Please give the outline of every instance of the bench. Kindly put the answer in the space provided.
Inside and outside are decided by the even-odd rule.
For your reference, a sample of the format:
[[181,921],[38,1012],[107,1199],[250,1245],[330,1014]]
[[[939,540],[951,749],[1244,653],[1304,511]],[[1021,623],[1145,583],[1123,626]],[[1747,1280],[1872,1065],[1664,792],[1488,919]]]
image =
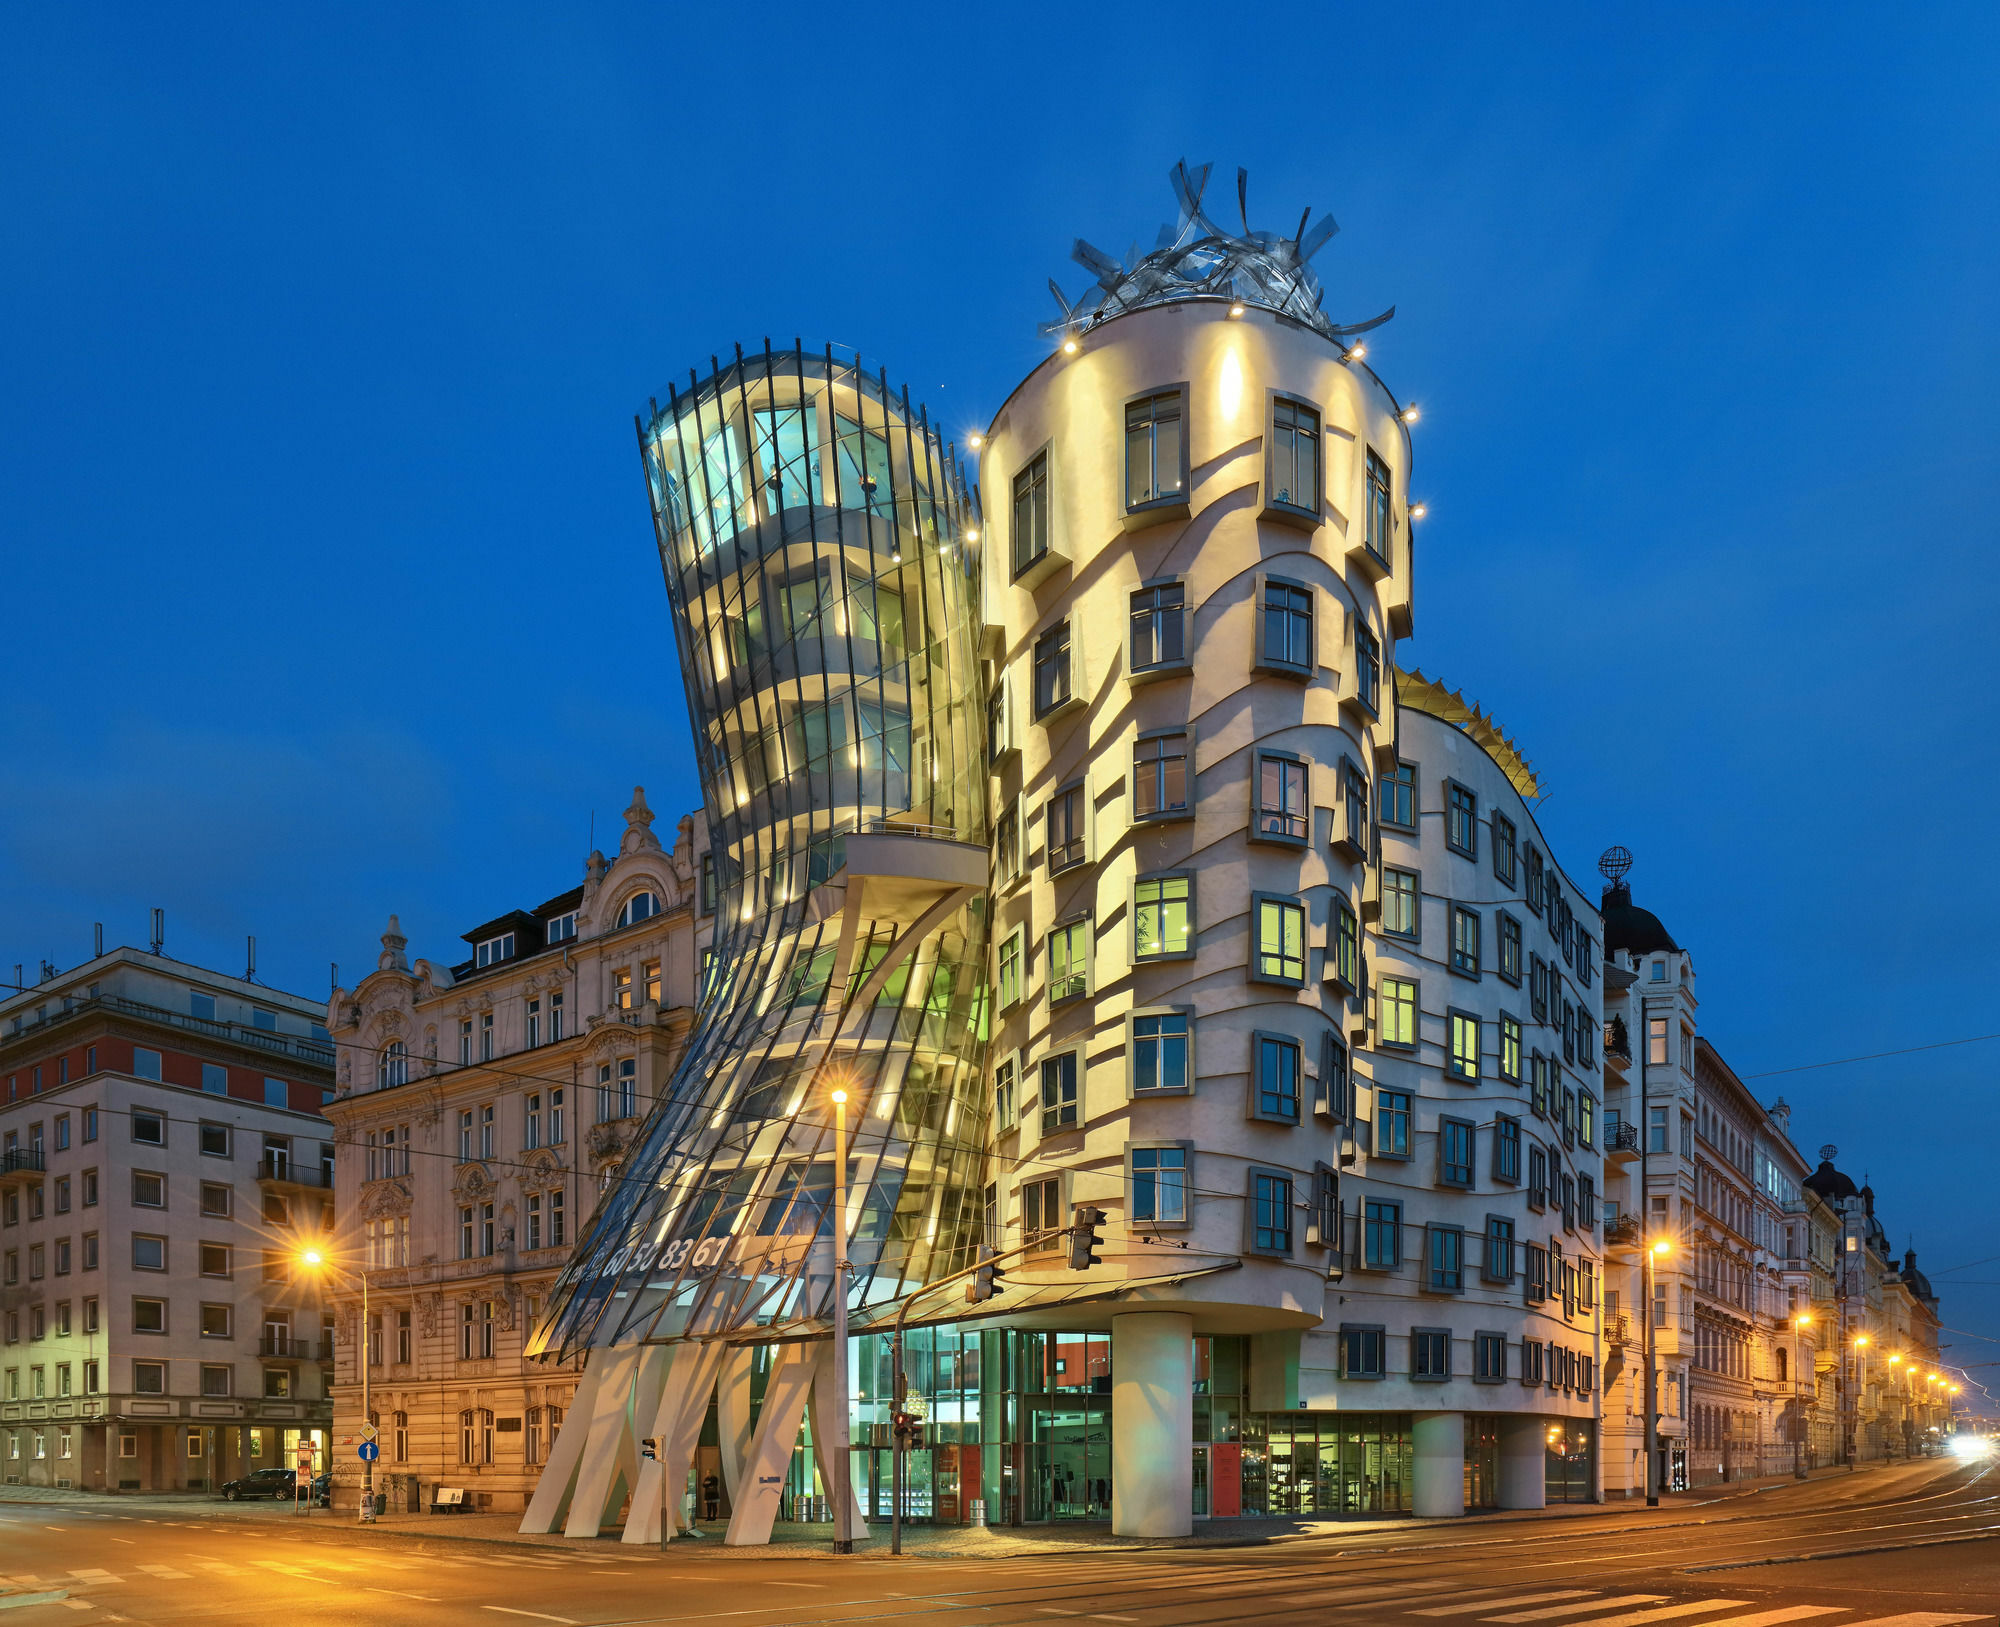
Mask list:
[[440,1486],[434,1488],[430,1512],[434,1514],[442,1512],[470,1512],[471,1506],[467,1491],[462,1488],[448,1488]]

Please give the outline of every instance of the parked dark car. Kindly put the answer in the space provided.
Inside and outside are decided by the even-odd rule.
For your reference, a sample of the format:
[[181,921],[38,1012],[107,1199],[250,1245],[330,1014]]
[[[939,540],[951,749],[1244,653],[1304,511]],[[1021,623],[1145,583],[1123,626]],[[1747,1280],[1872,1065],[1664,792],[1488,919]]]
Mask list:
[[246,1476],[224,1482],[220,1490],[225,1500],[241,1500],[252,1498],[286,1499],[295,1497],[296,1471],[290,1468],[268,1467],[258,1469]]
[[332,1477],[330,1471],[323,1471],[314,1477],[311,1486],[311,1500],[318,1507],[331,1508],[331,1487]]

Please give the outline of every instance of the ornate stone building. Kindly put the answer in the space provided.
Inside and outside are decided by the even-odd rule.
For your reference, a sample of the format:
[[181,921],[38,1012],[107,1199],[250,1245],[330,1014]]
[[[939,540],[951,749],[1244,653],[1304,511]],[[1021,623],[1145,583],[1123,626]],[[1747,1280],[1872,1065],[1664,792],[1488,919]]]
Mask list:
[[520,1510],[537,1477],[579,1377],[578,1364],[527,1362],[522,1344],[600,1195],[618,1179],[627,1148],[685,1044],[714,903],[695,821],[683,817],[670,850],[652,832],[653,813],[637,790],[615,858],[590,854],[583,884],[528,910],[511,910],[465,933],[466,957],[451,966],[405,958],[406,941],[392,915],[374,972],[330,998],[328,1019],[340,1056],[330,1117],[340,1146],[335,1427],[336,1501],[354,1507],[360,1480],[353,1444],[361,1419],[362,1273],[369,1279],[365,1342],[372,1413],[381,1437],[376,1489],[398,1500],[427,1495],[435,1483],[466,1487],[478,1508]]

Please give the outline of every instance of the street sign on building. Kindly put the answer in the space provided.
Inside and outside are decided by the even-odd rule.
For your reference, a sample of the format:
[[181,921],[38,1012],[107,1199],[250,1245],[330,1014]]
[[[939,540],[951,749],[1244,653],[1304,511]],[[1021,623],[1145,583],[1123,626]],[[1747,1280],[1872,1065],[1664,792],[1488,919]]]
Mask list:
[[362,1443],[358,1449],[358,1456],[362,1461],[371,1463],[379,1458],[379,1445],[373,1441],[367,1441]]

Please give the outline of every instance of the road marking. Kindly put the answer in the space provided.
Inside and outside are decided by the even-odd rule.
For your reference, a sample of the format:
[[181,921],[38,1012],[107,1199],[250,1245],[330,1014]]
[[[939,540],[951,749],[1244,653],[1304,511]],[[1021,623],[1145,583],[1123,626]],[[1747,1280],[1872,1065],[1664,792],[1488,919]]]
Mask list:
[[1775,1627],[1775,1624],[1841,1612],[1851,1607],[1795,1606],[1755,1613],[1745,1616],[1734,1616],[1702,1624],[1704,1627]]
[[1127,1623],[1135,1622],[1136,1618],[1127,1616],[1106,1614],[1094,1614],[1088,1619],[1104,1621]]
[[543,1613],[483,1604],[482,1609],[564,1624],[564,1627],[579,1627],[572,1619]]
[[774,1581],[766,1583],[771,1586],[820,1589],[825,1589],[831,1584],[822,1584],[792,1581]]
[[126,1545],[136,1545],[136,1543],[130,1539],[122,1539],[111,1537],[108,1540]]
[[58,1590],[29,1594],[19,1594],[0,1597],[0,1609],[6,1609],[61,1602],[67,1602],[67,1590]]
[[1994,1621],[1991,1615],[1971,1615],[1937,1612],[1917,1612],[1872,1619],[1868,1621],[1851,1624],[1851,1627],[1951,1627],[1955,1624]]
[[1079,1616],[1082,1612],[1051,1606],[1035,1607],[1038,1612],[1054,1614],[1069,1617]]
[[1721,1609],[1742,1607],[1750,1601],[1726,1599],[1716,1599],[1668,1606],[1659,1609],[1631,1612],[1601,1621],[1592,1621],[1586,1627],[1639,1627],[1697,1613]]
[[1594,1596],[1591,1590],[1578,1590],[1570,1589],[1517,1596],[1512,1598],[1490,1599],[1471,1604],[1461,1603],[1445,1606],[1411,1611],[1407,1614],[1422,1617],[1446,1617],[1471,1614],[1484,1610]]
[[442,1602],[432,1596],[428,1596],[397,1590],[393,1590],[370,1586],[366,1590],[393,1596],[417,1600],[424,1602]]
[[191,1579],[189,1573],[165,1565],[151,1564],[142,1564],[136,1567],[143,1572],[161,1579],[172,1580]]
[[1481,1620],[1505,1623],[1521,1623],[1541,1621],[1619,1606],[1657,1603],[1668,1597],[1663,1595],[1626,1595],[1605,1598],[1601,1597],[1586,1603],[1555,1606],[1549,1608],[1480,1618]]

